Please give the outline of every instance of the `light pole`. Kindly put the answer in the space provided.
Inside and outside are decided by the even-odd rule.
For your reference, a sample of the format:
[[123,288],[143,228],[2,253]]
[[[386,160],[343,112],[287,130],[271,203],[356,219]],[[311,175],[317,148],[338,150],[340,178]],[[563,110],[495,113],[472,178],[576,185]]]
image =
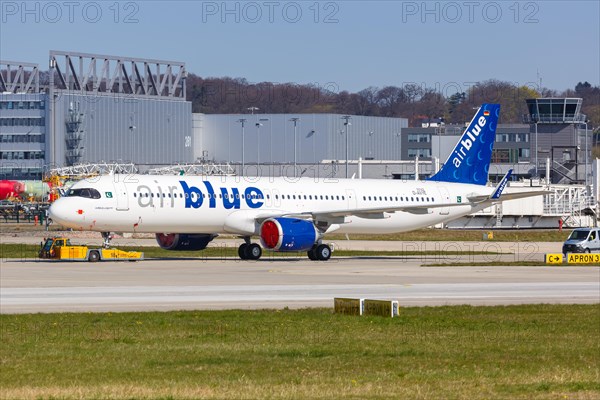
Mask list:
[[349,149],[348,130],[348,126],[351,125],[349,121],[352,117],[348,115],[346,115],[340,118],[346,122],[344,122],[346,139],[345,147],[345,159],[346,157],[345,164],[345,177],[348,178],[348,173],[349,159],[348,161],[349,155]]
[[294,123],[294,177],[296,177],[297,159],[297,124],[300,119],[299,117],[295,117],[288,120]]
[[134,164],[133,160],[135,151],[134,150],[134,132],[137,128],[134,123],[135,114],[134,112],[130,112],[130,124],[128,128],[130,132],[131,146],[130,153],[131,151],[130,157],[131,163]]
[[241,124],[242,130],[241,151],[241,176],[244,176],[245,159],[244,156],[245,142],[244,144],[245,138],[245,123],[248,119],[242,118],[236,121]]
[[131,142],[131,161],[132,165],[134,163],[133,159],[134,149],[134,130],[138,128],[134,125],[130,125],[129,127]]
[[256,107],[252,106],[254,107],[248,107],[247,110],[252,112],[251,113],[253,116],[254,114],[254,112],[260,110],[258,109],[260,108]]
[[266,118],[260,118],[255,124],[255,125],[257,129],[257,165],[260,165],[260,127],[264,125],[262,122],[266,122],[270,120]]
[[[539,178],[538,169],[538,164],[539,166],[538,159],[538,122],[536,119],[535,124],[535,174],[536,178]],[[550,177],[546,177],[546,180],[549,184],[550,180]]]
[[584,122],[585,128],[585,185],[587,189],[588,181],[588,122],[586,121]]
[[306,137],[308,137],[306,138],[312,137],[313,149],[313,164],[317,165],[316,164],[316,158],[315,139],[315,135],[316,131],[314,129],[310,131],[309,132]]

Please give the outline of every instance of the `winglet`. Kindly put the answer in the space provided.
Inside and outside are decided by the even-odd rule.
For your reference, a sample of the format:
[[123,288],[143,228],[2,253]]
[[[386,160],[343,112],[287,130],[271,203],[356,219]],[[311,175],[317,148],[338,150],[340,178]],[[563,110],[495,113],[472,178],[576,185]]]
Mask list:
[[500,197],[503,191],[507,185],[508,181],[512,175],[513,169],[509,169],[508,171],[496,187],[493,193],[490,197],[491,200],[498,200]]

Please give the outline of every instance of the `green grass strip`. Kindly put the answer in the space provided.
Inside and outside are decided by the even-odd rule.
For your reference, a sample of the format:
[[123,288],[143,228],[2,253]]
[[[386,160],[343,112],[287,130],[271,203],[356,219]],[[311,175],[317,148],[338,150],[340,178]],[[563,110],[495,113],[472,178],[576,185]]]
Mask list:
[[115,313],[0,315],[0,391],[2,399],[320,399],[342,398],[357,399],[411,398],[436,399],[600,399],[600,304],[590,305],[533,305],[498,307],[441,307],[401,308],[400,318],[337,316],[328,309],[265,311],[203,311],[152,313]]

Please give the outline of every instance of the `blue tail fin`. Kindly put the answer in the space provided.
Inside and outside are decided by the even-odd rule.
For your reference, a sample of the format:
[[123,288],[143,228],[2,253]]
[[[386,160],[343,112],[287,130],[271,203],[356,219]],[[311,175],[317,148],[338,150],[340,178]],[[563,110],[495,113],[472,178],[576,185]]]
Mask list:
[[437,173],[428,179],[433,181],[487,185],[489,167],[493,148],[495,140],[495,136],[500,110],[500,104],[483,104],[472,120],[443,166]]

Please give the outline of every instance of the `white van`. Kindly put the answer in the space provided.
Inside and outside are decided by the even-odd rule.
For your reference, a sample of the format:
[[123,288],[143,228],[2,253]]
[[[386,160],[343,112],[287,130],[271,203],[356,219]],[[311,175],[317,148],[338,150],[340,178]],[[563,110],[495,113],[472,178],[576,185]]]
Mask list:
[[596,228],[578,228],[573,231],[563,245],[562,252],[563,254],[572,253],[589,253],[593,251],[600,251],[600,229]]

